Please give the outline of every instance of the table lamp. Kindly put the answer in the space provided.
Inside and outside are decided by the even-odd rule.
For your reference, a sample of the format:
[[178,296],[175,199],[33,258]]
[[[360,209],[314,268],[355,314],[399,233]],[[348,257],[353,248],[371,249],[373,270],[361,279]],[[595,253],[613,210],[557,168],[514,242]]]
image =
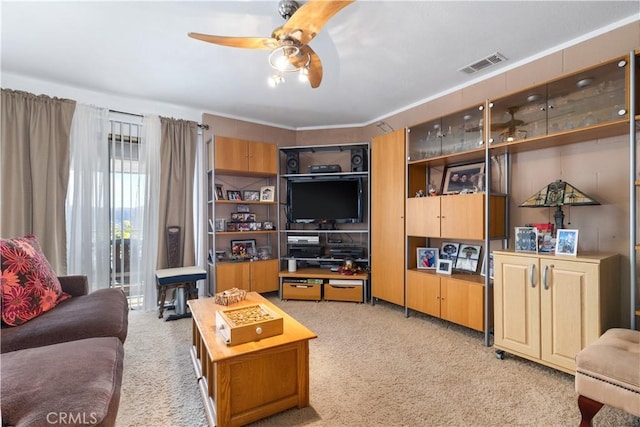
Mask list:
[[574,186],[562,180],[557,180],[550,183],[518,206],[523,207],[557,207],[554,216],[556,230],[564,228],[564,214],[562,210],[562,206],[600,205],[600,203],[594,199],[579,190]]

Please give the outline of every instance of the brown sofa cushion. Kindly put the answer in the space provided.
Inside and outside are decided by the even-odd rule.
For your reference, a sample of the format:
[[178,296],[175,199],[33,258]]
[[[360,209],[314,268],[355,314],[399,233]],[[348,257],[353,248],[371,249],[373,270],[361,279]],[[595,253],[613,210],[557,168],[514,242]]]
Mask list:
[[107,338],[94,338],[11,352],[2,355],[1,374],[2,415],[3,425],[35,427],[57,425],[63,426],[74,425],[114,426],[119,404],[124,352],[121,341],[113,337]]
[[85,296],[74,297],[59,304],[53,309],[37,317],[22,325],[2,329],[0,340],[0,348],[2,353],[6,352],[93,337],[117,337],[124,343],[127,334],[128,322],[128,303],[121,289],[109,288],[95,291]]
[[60,302],[71,296],[63,292],[58,278],[41,250],[36,236],[28,235],[20,238],[6,239],[0,239],[0,257],[2,304],[2,320],[6,325],[15,326],[22,324],[52,309]]

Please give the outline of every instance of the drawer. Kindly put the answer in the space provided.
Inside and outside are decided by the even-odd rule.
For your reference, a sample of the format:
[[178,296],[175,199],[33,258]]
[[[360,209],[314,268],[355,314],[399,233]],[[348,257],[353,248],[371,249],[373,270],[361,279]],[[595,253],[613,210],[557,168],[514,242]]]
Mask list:
[[324,299],[327,300],[342,301],[359,302],[363,302],[363,288],[362,284],[351,285],[345,284],[332,284],[328,283],[324,285]]
[[283,299],[306,300],[310,300],[321,301],[322,284],[314,284],[296,283],[284,282],[282,295]]

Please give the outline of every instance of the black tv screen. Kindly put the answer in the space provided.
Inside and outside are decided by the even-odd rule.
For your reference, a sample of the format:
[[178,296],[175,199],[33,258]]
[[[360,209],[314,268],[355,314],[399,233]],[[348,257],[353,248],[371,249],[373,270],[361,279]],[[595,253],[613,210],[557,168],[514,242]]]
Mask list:
[[288,200],[289,222],[315,222],[334,221],[340,223],[351,223],[362,222],[363,212],[363,192],[361,179],[315,179],[289,182],[288,191]]

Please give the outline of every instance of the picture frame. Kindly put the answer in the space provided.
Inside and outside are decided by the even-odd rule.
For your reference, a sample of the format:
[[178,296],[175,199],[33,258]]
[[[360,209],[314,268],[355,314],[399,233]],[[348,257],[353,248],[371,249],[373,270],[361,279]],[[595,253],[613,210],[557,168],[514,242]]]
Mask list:
[[515,232],[514,236],[515,242],[515,252],[525,252],[538,253],[538,231],[536,227],[526,226],[528,227],[515,227]]
[[241,201],[242,199],[242,195],[240,191],[236,190],[227,190],[227,199],[230,200],[236,200]]
[[216,218],[215,221],[215,231],[218,232],[224,232],[226,229],[226,219],[222,218]]
[[223,185],[219,184],[216,184],[215,187],[216,187],[215,194],[215,200],[225,200]]
[[417,265],[417,269],[436,269],[438,259],[439,259],[438,255],[439,249],[435,248],[418,247],[416,249],[417,259],[416,257]]
[[484,172],[485,168],[485,162],[479,162],[477,163],[473,163],[447,167],[445,171],[443,184],[441,194],[457,194],[462,192],[469,193],[474,193],[478,191],[478,180]]
[[481,268],[481,272],[480,273],[482,277],[486,276],[487,266],[486,264],[488,263],[489,265],[489,278],[492,279],[494,278],[494,260],[493,255],[491,252],[488,256],[487,261],[489,262],[483,263]]
[[263,224],[263,230],[273,230],[274,228],[274,223],[271,221],[264,221]]
[[275,200],[275,186],[262,186],[260,190],[260,201],[263,202],[274,202]]
[[578,237],[579,231],[576,229],[559,229],[557,231],[555,251],[555,255],[564,255],[575,256],[577,255]]
[[254,190],[244,190],[242,194],[243,200],[248,201],[258,201],[261,199],[260,195],[261,195],[260,191]]
[[256,239],[246,239],[242,240],[230,240],[231,253],[232,257],[241,258],[251,258],[256,255]]
[[439,259],[449,259],[453,261],[457,258],[460,246],[460,243],[452,242],[443,242],[440,250]]
[[250,208],[249,205],[245,204],[238,204],[236,209],[238,213],[246,213],[250,212]]
[[482,248],[480,245],[462,244],[461,243],[455,263],[455,268],[459,270],[475,273],[477,270]]
[[438,259],[436,266],[436,273],[443,274],[451,275],[452,273],[452,269],[453,261],[449,259]]
[[262,246],[257,248],[257,252],[256,253],[258,260],[266,260],[271,259],[271,247],[267,246]]

